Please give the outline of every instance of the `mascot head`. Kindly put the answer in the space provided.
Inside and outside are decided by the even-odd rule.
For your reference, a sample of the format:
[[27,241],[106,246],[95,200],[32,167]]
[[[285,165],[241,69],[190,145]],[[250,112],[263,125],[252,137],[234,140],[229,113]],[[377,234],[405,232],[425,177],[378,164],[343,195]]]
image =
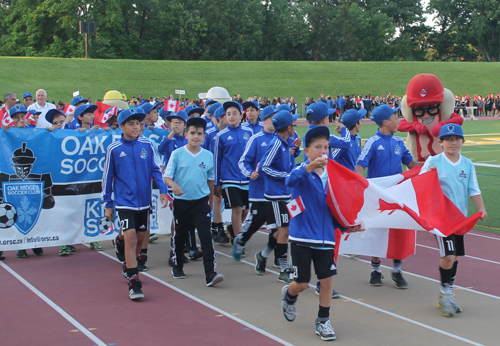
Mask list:
[[402,101],[402,112],[406,121],[411,122],[417,121],[430,129],[441,121],[449,120],[454,109],[454,98],[453,93],[449,90],[444,88],[441,82],[437,76],[430,74],[419,74],[411,79],[408,85],[406,93]]
[[111,107],[115,107],[115,106],[122,110],[130,108],[129,107],[125,94],[123,94],[116,90],[108,90],[104,96],[103,100],[102,104],[103,103]]

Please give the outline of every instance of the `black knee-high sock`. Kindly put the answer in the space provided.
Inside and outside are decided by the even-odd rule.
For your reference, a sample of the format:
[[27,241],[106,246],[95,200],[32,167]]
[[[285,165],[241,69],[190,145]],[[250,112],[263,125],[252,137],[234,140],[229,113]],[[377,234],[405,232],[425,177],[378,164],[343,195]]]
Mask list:
[[439,268],[441,279],[441,284],[442,288],[441,289],[441,293],[446,294],[452,293],[451,292],[454,280],[453,271],[453,267],[450,269],[445,269],[441,267]]

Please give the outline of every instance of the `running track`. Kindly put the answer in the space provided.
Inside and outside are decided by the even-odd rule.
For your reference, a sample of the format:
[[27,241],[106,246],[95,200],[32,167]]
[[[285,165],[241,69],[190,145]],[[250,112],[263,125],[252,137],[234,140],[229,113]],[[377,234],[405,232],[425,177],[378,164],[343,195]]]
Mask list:
[[[45,255],[39,258],[31,254],[28,259],[17,259],[13,251],[6,252],[6,259],[1,266],[0,301],[2,309],[2,322],[0,326],[0,344],[4,346],[29,344],[44,345],[175,345],[270,345],[288,344],[282,338],[271,335],[256,323],[251,324],[231,314],[230,309],[217,307],[208,303],[218,297],[223,301],[230,282],[224,282],[214,288],[203,288],[203,278],[190,273],[192,264],[188,264],[185,270],[191,280],[172,280],[164,259],[153,260],[153,256],[165,258],[167,253],[160,243],[150,247],[150,261],[156,268],[149,272],[166,279],[162,282],[154,277],[141,275],[146,298],[142,303],[129,301],[125,279],[121,276],[120,265],[111,257],[96,253],[83,246],[78,246],[78,252],[64,258],[58,257],[56,248],[45,249]],[[497,275],[500,263],[498,248],[500,244],[500,235],[473,230],[466,238],[466,252],[468,256],[460,259],[456,284],[473,292],[480,292],[496,299],[500,294],[500,280]],[[417,254],[408,258],[403,265],[411,289],[406,291],[362,288],[368,295],[411,292],[412,285],[417,279],[409,273],[432,279],[438,279],[438,250],[433,236],[419,231],[417,239]],[[229,253],[230,248],[217,245],[215,249],[219,251],[219,271],[232,274],[233,281],[252,272],[250,267],[242,263],[237,263],[221,255]],[[273,320],[278,334],[284,336],[295,327],[281,320]],[[276,306],[269,306],[267,311],[254,311],[255,315],[271,313],[279,317],[279,298],[275,298]],[[267,275],[275,296],[282,286]],[[188,285],[199,285],[195,298],[186,293]],[[317,344],[319,340],[312,332],[307,344]],[[366,277],[356,277],[356,282],[366,281],[370,268],[366,268]],[[238,289],[246,290],[250,297],[253,293],[252,288],[244,285]],[[344,259],[339,263],[352,264],[360,261]],[[286,340],[292,344],[306,344],[297,340]],[[439,321],[444,323],[452,319],[437,317]],[[427,285],[438,287],[437,283],[429,281]],[[255,275],[249,278],[254,282],[260,278]],[[383,260],[383,264],[391,266],[390,260]],[[253,256],[249,255],[246,261],[253,262]],[[454,320],[466,318],[465,313]],[[386,277],[384,285],[389,286],[389,281]],[[162,237],[166,246],[168,237]],[[415,335],[422,332],[416,327]],[[313,314],[317,308],[310,306]],[[261,236],[260,243],[264,242],[265,237]],[[339,304],[337,299],[332,305]]]

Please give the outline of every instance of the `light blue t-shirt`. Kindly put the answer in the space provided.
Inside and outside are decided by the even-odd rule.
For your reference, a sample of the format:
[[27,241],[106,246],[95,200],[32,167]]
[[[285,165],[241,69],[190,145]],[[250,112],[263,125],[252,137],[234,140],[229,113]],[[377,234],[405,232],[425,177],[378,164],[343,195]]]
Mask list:
[[320,177],[322,181],[323,187],[325,190],[328,180],[328,178],[327,169],[325,165],[323,172],[320,176]]
[[453,162],[447,158],[443,152],[439,154],[427,158],[421,170],[421,173],[427,172],[430,167],[436,166],[440,184],[444,193],[465,216],[468,216],[468,197],[482,194],[478,185],[475,169],[471,160],[461,155],[457,162]]
[[166,168],[164,176],[173,179],[180,187],[184,194],[181,196],[173,196],[177,199],[188,200],[197,200],[207,196],[211,193],[206,180],[214,180],[213,155],[210,151],[202,148],[198,153],[194,154],[188,150],[187,145],[173,151]]

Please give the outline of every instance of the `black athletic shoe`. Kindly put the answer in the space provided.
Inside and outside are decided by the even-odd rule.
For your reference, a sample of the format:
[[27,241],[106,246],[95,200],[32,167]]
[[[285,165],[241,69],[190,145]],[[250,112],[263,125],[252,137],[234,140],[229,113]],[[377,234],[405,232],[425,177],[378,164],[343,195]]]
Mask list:
[[39,256],[43,255],[43,249],[41,248],[33,248],[32,250],[35,255]]
[[208,287],[212,287],[221,282],[224,280],[224,275],[216,273],[217,272],[213,272],[206,276],[206,282],[207,282],[206,286]]
[[124,248],[125,242],[119,240],[118,235],[115,239],[114,244],[115,242],[115,255],[119,261],[124,262],[125,260]]
[[20,258],[27,258],[28,256],[27,251],[25,250],[18,250],[16,254],[17,257]]
[[375,271],[372,271],[370,277],[369,284],[372,286],[381,286],[382,284],[383,275],[379,272]]
[[262,258],[261,252],[257,252],[255,255],[256,262],[255,269],[256,273],[260,275],[265,275],[266,273],[266,265],[267,259],[263,257]]
[[235,236],[232,224],[228,224],[226,228],[226,232],[228,236],[230,244],[233,245],[233,243]]
[[220,244],[226,244],[230,242],[230,240],[228,236],[224,230],[223,229],[219,229],[218,232],[217,239],[216,237],[216,242]]
[[396,287],[400,289],[404,289],[408,288],[408,285],[406,281],[403,277],[401,272],[396,273],[392,272],[392,280],[393,280]]
[[129,277],[128,276],[126,263],[124,263],[126,262],[122,263],[122,275],[123,275],[125,279],[129,280]]
[[186,277],[182,269],[177,266],[173,266],[172,271],[173,277],[176,279],[185,279]]
[[190,250],[189,253],[189,259],[191,260],[195,260],[200,258],[204,256],[203,255],[201,251],[200,252],[198,248],[194,249],[196,250]]
[[140,254],[137,258],[137,267],[138,271],[147,271],[147,255],[145,254]]
[[0,260],[5,260],[5,257],[3,251],[0,251]]
[[142,289],[142,284],[137,275],[134,275],[129,281],[129,298],[132,300],[140,299],[144,298],[144,295],[141,289]]

